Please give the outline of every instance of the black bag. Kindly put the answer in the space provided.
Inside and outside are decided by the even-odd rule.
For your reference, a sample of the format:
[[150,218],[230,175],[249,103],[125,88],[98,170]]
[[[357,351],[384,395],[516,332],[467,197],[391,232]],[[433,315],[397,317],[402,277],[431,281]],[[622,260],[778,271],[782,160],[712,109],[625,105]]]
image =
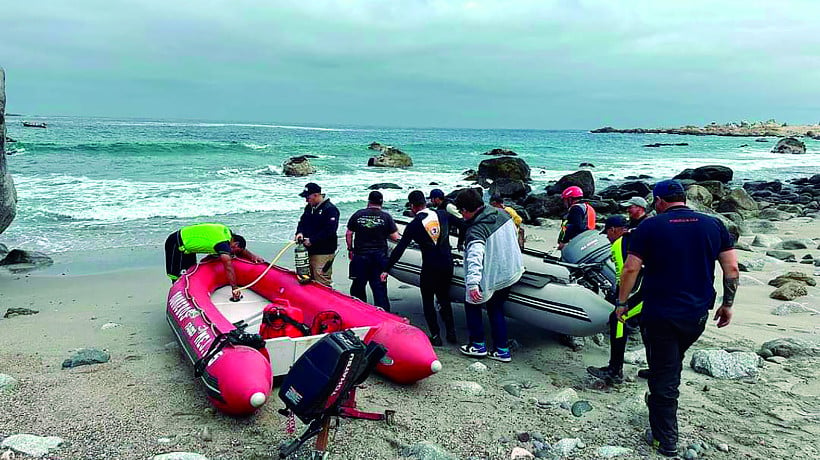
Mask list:
[[306,423],[323,416],[341,398],[346,396],[352,387],[359,383],[362,375],[369,368],[367,346],[351,331],[348,330],[329,334],[310,347],[293,365],[289,372],[284,378],[279,391],[279,396],[289,410]]

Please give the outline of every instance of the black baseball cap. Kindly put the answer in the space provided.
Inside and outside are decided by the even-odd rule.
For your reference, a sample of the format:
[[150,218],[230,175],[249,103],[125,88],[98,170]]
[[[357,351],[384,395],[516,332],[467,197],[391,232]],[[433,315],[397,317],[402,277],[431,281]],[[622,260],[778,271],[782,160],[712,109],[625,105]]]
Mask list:
[[605,221],[604,229],[601,232],[603,235],[608,229],[613,228],[628,227],[628,221],[624,216],[620,215],[613,215],[608,217]]
[[408,196],[408,200],[411,205],[422,205],[426,203],[426,199],[422,191],[417,190],[413,190],[415,191],[410,192]]
[[304,188],[302,192],[298,195],[305,198],[312,194],[317,193],[321,193],[321,188],[318,184],[314,183],[307,183]]
[[443,198],[445,197],[445,193],[440,189],[432,189],[429,196],[429,199],[440,198],[444,199]]

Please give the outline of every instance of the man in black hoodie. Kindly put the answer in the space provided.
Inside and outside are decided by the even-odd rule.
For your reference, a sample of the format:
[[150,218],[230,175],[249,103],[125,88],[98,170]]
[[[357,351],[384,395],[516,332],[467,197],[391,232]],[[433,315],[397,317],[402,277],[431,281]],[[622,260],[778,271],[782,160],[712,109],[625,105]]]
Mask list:
[[298,224],[295,239],[305,245],[309,255],[311,278],[323,285],[332,286],[332,265],[337,247],[337,232],[340,212],[321,191],[321,187],[314,183],[308,183],[299,195],[305,199],[307,203]]

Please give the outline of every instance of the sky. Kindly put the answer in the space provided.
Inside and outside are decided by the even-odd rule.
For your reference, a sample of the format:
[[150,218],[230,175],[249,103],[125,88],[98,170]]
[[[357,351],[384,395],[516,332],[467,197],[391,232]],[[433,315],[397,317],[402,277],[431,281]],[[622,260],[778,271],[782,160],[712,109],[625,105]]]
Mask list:
[[684,0],[298,0],[145,0],[139,1],[39,0],[35,3],[13,0],[0,5],[0,65],[6,69],[7,111],[25,114],[245,121],[324,125],[361,125],[403,127],[569,129],[588,129],[602,126],[653,127],[774,118],[792,124],[820,122],[820,0]]

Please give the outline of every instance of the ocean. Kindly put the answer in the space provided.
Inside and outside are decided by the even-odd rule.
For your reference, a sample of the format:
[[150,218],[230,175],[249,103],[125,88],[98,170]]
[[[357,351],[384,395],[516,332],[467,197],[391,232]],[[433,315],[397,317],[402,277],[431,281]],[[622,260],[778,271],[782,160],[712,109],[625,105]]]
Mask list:
[[[167,235],[184,225],[199,222],[223,222],[248,239],[250,248],[271,259],[270,252],[292,237],[305,201],[297,195],[308,181],[317,182],[341,211],[343,225],[355,209],[364,207],[370,184],[385,182],[399,184],[402,190],[384,190],[386,209],[398,215],[410,190],[420,189],[428,193],[433,182],[446,191],[470,184],[461,180],[466,169],[476,169],[486,151],[500,146],[517,152],[532,168],[533,191],[543,190],[546,183],[578,169],[579,162],[593,163],[598,190],[632,175],[644,174],[665,179],[685,168],[717,163],[734,169],[736,182],[749,179],[790,179],[820,172],[820,141],[807,139],[807,155],[782,155],[769,153],[777,138],[761,144],[749,138],[622,134],[592,134],[585,131],[462,129],[416,129],[348,126],[299,126],[261,122],[216,122],[65,117],[25,117],[27,121],[47,122],[48,129],[24,128],[19,117],[7,117],[8,136],[18,142],[6,145],[12,152],[7,159],[18,193],[17,218],[0,238],[9,247],[46,252],[59,263],[102,252],[119,255],[110,265],[163,263],[159,249]],[[366,167],[368,158],[377,154],[366,147],[374,141],[400,148],[414,159],[412,169],[390,169]],[[281,173],[283,161],[296,155],[315,155],[311,162],[319,171],[308,177],[286,177]],[[685,146],[645,148],[644,143],[689,143]]]

